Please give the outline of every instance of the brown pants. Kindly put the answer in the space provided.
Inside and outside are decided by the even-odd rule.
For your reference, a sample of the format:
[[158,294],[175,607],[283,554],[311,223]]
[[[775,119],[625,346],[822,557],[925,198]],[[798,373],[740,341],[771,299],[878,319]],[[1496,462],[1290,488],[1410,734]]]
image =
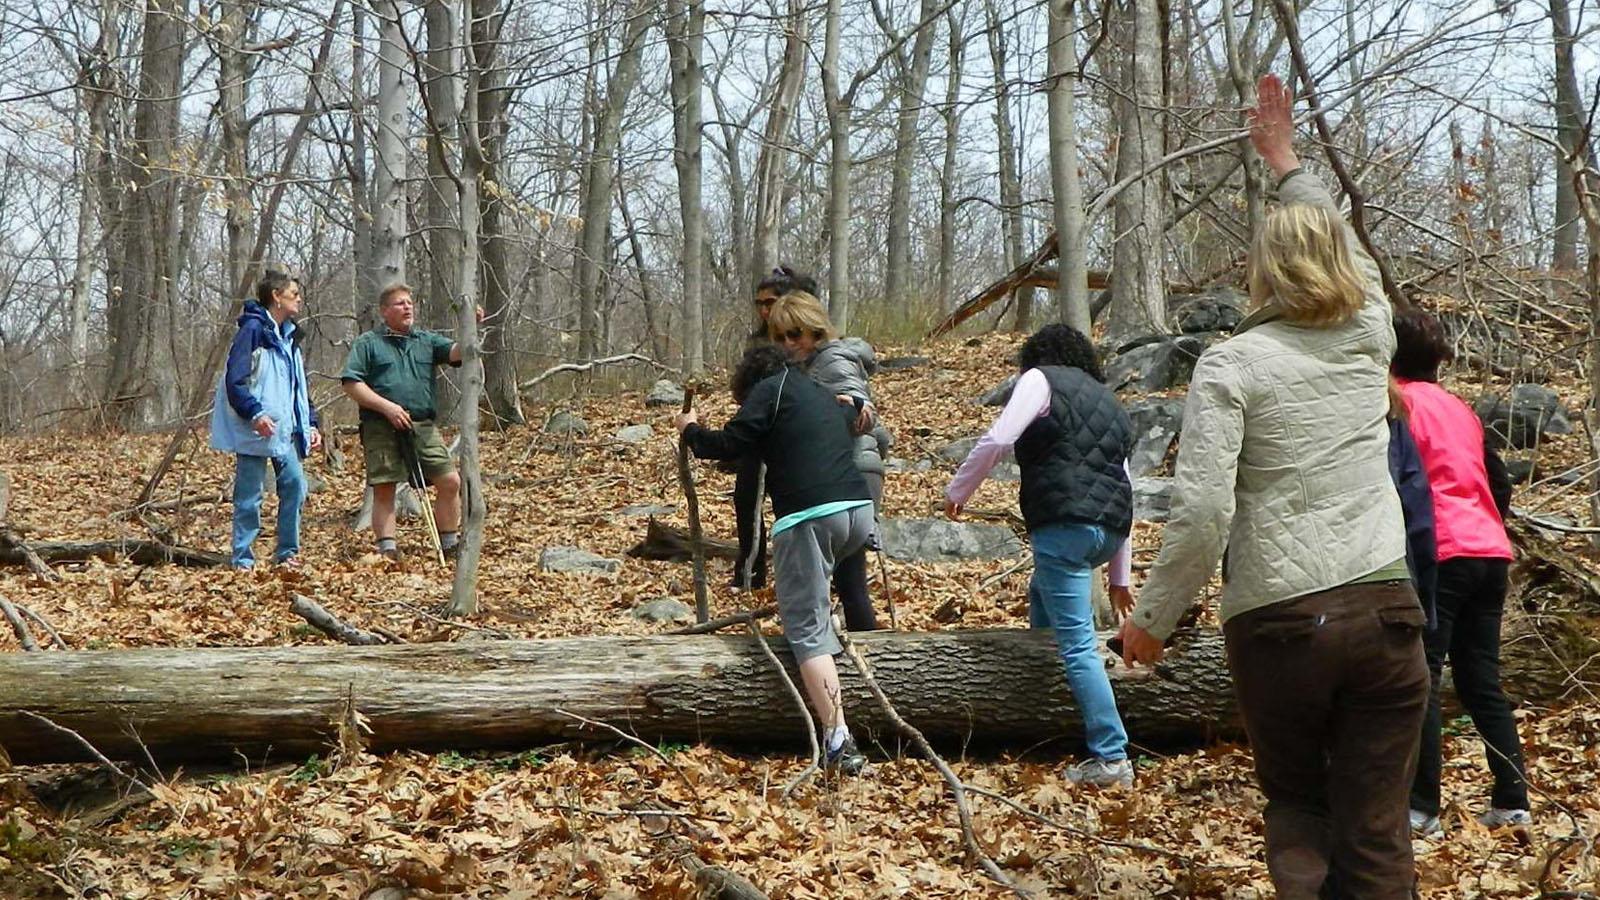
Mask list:
[[1422,644],[1423,612],[1408,581],[1344,586],[1240,614],[1224,624],[1227,651],[1259,781],[1266,797],[1265,850],[1270,875],[1281,898],[1411,898],[1415,879],[1408,821],[1408,798],[1430,685]]

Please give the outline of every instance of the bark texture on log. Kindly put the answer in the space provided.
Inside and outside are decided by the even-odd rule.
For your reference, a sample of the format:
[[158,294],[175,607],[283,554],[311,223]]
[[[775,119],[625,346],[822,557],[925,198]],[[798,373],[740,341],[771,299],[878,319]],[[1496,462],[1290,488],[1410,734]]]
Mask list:
[[79,562],[102,557],[124,557],[135,564],[148,565],[167,563],[191,567],[222,567],[228,565],[228,558],[222,554],[150,540],[136,539],[114,539],[95,542],[38,542],[20,546],[8,542],[0,545],[0,564],[30,564],[27,557],[29,551],[45,563]]
[[[645,740],[706,741],[738,745],[804,745],[805,729],[761,649],[746,635],[579,638],[486,643],[340,647],[165,649],[0,655],[0,743],[18,764],[85,759],[82,747],[21,713],[31,711],[79,733],[113,759],[140,757],[136,733],[159,759],[221,759],[242,752],[254,762],[324,752],[333,737],[333,722],[349,696],[372,726],[372,750],[518,747],[594,735],[562,710],[629,730]],[[1081,722],[1064,681],[1052,634],[1009,629],[921,633],[864,633],[857,639],[901,713],[935,741],[1026,745],[1054,738],[1081,741]],[[1217,634],[1200,635],[1153,674],[1114,667],[1111,676],[1130,732],[1140,741],[1159,742],[1237,733],[1232,696]],[[853,726],[890,731],[851,666],[841,666]],[[792,671],[792,658],[781,638],[772,647]]]

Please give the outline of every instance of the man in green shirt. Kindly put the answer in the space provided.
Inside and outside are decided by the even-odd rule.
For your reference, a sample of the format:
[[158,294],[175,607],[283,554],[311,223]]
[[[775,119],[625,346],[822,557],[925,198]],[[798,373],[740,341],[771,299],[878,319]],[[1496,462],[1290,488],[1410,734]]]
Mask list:
[[382,324],[355,339],[341,378],[345,392],[360,406],[360,431],[367,481],[373,490],[372,526],[379,553],[391,558],[398,557],[395,540],[395,492],[398,484],[408,479],[408,463],[402,452],[402,441],[409,442],[428,482],[438,490],[433,506],[441,544],[447,557],[454,557],[459,544],[460,478],[436,428],[436,367],[443,364],[461,365],[461,347],[443,335],[414,327],[415,309],[411,288],[401,282],[382,289],[377,305]]

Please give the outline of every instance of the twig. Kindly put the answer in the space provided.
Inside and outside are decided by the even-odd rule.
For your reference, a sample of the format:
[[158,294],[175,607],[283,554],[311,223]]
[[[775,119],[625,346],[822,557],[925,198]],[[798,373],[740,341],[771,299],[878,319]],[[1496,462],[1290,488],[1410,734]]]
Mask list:
[[794,790],[819,771],[821,755],[815,722],[802,695],[788,673],[753,620],[746,619],[747,628],[783,682],[799,710],[806,727],[811,753],[808,765],[785,786],[779,796],[786,800]]
[[14,604],[18,610],[27,618],[31,620],[50,637],[52,643],[59,649],[66,650],[71,649],[54,627],[40,615],[24,604]]
[[1244,864],[1218,866],[1198,861],[1181,853],[1153,845],[1121,841],[1100,836],[1090,831],[1066,823],[1040,813],[1001,793],[966,783],[965,788],[968,792],[994,800],[1031,819],[1104,846],[1120,848],[1142,853],[1163,857],[1191,868],[1228,869],[1247,868]]
[[40,649],[26,623],[17,609],[11,602],[0,595],[0,611],[9,622],[18,639],[23,651],[28,652],[36,652]]
[[366,646],[385,644],[392,642],[379,635],[346,624],[315,601],[303,595],[295,594],[292,599],[290,610],[327,636],[351,645]]
[[59,576],[41,559],[35,550],[31,547],[13,530],[9,528],[0,528],[0,546],[7,546],[18,552],[26,565],[35,575],[48,582],[55,582],[59,580]]
[[624,740],[642,748],[658,758],[669,767],[670,767],[689,792],[690,796],[698,803],[699,798],[697,789],[678,766],[658,748],[633,735],[604,722],[592,720],[561,708],[555,708],[555,713],[568,717],[586,725],[607,730]]
[[[518,637],[514,633],[500,629],[484,626],[480,626],[441,617],[427,610],[399,600],[379,601],[378,605],[399,607],[439,625],[469,631],[484,633],[503,640],[510,640]],[[375,626],[371,630],[375,633],[391,638],[391,643],[406,643],[403,639],[394,636],[386,630]]]
[[897,609],[886,563],[885,555],[881,546],[874,548],[880,571],[880,579],[887,604],[892,629],[899,630]]
[[564,372],[586,372],[596,367],[628,361],[636,361],[644,363],[664,372],[675,374],[682,374],[678,370],[660,363],[646,356],[636,353],[627,353],[598,359],[583,363],[563,363],[553,366],[531,379],[520,383],[519,388],[524,391],[528,390],[555,375]]
[[18,710],[20,714],[32,719],[58,732],[72,737],[101,764],[133,785],[149,793],[153,793],[150,786],[135,776],[129,774],[106,757],[78,732],[57,723],[46,717],[28,710]]
[[949,786],[955,801],[964,838],[969,854],[977,860],[984,871],[991,879],[1020,896],[1031,896],[1032,892],[1015,884],[984,851],[977,839],[970,809],[966,796],[966,787],[939,754],[934,751],[924,735],[901,716],[875,678],[864,656],[845,629],[836,626],[835,630],[846,653],[854,664],[864,683],[888,718],[918,749],[936,768]]
[[628,809],[600,809],[568,804],[544,803],[531,803],[527,806],[534,809],[552,810],[610,818],[623,818],[632,817],[647,818],[651,817],[700,820],[727,824],[733,821],[730,816],[698,813],[689,811],[650,808]]
[[[685,497],[689,526],[690,549],[692,561],[697,623],[705,623],[709,618],[709,603],[707,593],[704,544],[698,499],[690,459],[688,442],[680,436],[677,456],[678,478]],[[694,390],[688,387],[684,393],[681,412],[688,413],[693,409]]]
[[758,609],[744,611],[709,621],[675,629],[665,633],[672,635],[694,635],[711,633],[730,627],[756,621],[776,614],[776,605],[772,604]]

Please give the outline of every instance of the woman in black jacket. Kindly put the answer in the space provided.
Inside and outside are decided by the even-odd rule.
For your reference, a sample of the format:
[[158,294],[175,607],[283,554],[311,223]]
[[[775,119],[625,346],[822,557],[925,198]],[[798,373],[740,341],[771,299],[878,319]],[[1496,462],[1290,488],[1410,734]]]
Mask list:
[[837,562],[857,553],[870,539],[874,523],[870,492],[854,461],[850,424],[855,412],[790,364],[782,350],[770,344],[748,349],[735,372],[731,389],[741,408],[721,431],[700,427],[694,410],[678,415],[674,421],[686,445],[698,458],[735,459],[756,456],[766,467],[766,484],[777,518],[772,529],[776,600],[785,635],[797,660],[812,705],[825,730],[827,765],[853,775],[866,765],[846,726],[834,656],[842,650],[830,616],[829,583]]

